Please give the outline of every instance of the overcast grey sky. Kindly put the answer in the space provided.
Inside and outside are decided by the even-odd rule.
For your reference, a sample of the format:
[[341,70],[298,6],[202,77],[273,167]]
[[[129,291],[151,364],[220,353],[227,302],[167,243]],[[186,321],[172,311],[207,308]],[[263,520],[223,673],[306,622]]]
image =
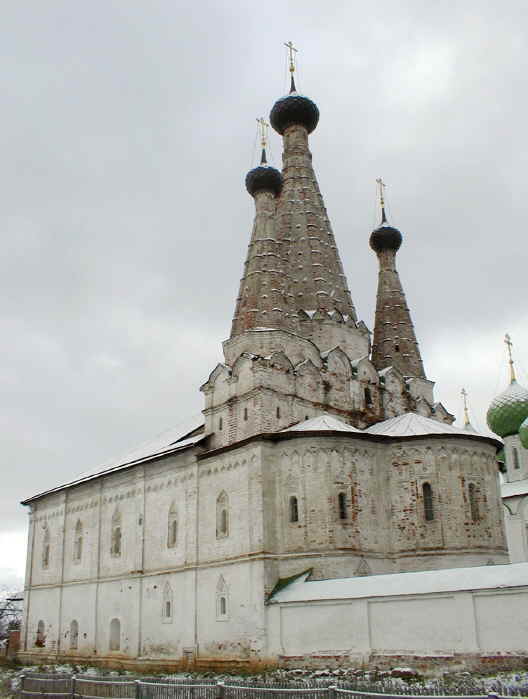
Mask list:
[[[528,332],[526,304],[527,45],[528,5],[525,0],[498,3],[485,0],[398,0],[323,2],[312,0],[225,1],[9,0],[3,4],[0,55],[2,283],[1,458],[0,582],[14,582],[24,565],[26,515],[18,500],[63,482],[202,410],[202,396],[197,389],[221,357],[221,341],[227,337],[252,222],[253,204],[242,183],[247,170],[255,164],[255,123],[286,90],[285,41],[292,39],[299,47],[299,88],[318,103],[322,118],[310,141],[315,166],[359,315],[372,329],[377,277],[376,259],[367,242],[375,222],[375,177],[386,179],[390,219],[405,234],[398,264],[429,377],[437,381],[436,397],[460,416],[460,387],[468,388],[474,423],[484,428],[487,403],[507,382],[503,334],[512,333],[521,381],[528,385]],[[275,133],[270,144],[275,166],[280,166],[281,139]]]

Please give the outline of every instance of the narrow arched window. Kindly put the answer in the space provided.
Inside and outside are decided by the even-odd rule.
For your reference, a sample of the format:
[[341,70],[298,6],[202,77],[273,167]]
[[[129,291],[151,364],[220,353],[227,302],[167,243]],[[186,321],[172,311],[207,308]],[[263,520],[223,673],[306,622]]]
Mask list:
[[111,555],[114,557],[120,557],[122,549],[122,531],[121,516],[120,511],[116,509],[112,517],[111,528]]
[[168,517],[167,544],[167,548],[173,548],[177,546],[178,538],[178,516],[176,507],[173,502],[169,510]]
[[74,562],[80,562],[82,557],[83,537],[83,529],[82,524],[79,519],[76,524],[74,537],[73,558]]
[[520,464],[518,451],[516,447],[513,447],[512,450],[513,455],[514,469],[518,469],[520,468]]
[[216,593],[216,612],[217,620],[222,621],[228,619],[228,601],[229,597],[228,592],[228,587],[222,575],[221,574],[217,582]]
[[120,619],[115,618],[110,621],[109,651],[120,651],[121,628]]
[[217,538],[223,538],[229,536],[229,502],[227,494],[223,490],[217,498],[216,507],[216,534]]
[[347,519],[347,500],[345,491],[338,494],[338,504],[339,518],[342,520]]
[[70,624],[70,649],[78,649],[78,636],[79,634],[78,623],[76,620],[72,620]]
[[169,583],[170,582],[166,582],[163,590],[162,609],[162,618],[165,623],[169,623],[172,622],[173,616],[173,596],[172,589]]
[[290,522],[294,523],[299,521],[298,500],[297,496],[291,496],[289,500],[289,518]]
[[276,408],[276,418],[279,419],[280,419],[280,415],[281,415],[280,411],[280,407],[278,405]]
[[42,554],[42,566],[45,570],[49,567],[50,559],[50,536],[48,527],[46,526],[43,537]]
[[37,627],[37,631],[35,645],[38,647],[45,647],[45,639],[46,641],[45,632],[45,624],[43,620],[39,620]]
[[431,484],[427,483],[423,483],[422,488],[423,501],[424,515],[426,521],[430,521],[434,520],[434,513],[433,496]]
[[370,388],[366,387],[364,389],[364,394],[365,402],[366,406],[372,406],[372,396]]
[[218,427],[219,425],[219,431],[222,431],[223,427],[223,420],[221,416],[219,419]]
[[248,419],[248,411],[247,407],[245,407],[243,413],[243,417],[244,421],[247,421]]
[[470,506],[471,516],[473,522],[478,522],[480,518],[479,508],[476,487],[474,483],[470,483],[468,487],[469,499]]

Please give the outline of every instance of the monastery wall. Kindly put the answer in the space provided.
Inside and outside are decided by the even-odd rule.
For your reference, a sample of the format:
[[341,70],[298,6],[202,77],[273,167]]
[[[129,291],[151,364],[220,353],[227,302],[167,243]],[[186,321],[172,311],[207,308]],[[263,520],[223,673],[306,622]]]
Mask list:
[[292,666],[323,667],[336,662],[379,662],[382,656],[437,657],[446,662],[452,657],[456,657],[460,663],[484,656],[528,655],[528,616],[522,610],[528,609],[528,586],[503,590],[499,589],[468,591],[455,591],[412,595],[390,595],[390,578],[387,578],[388,588],[384,596],[349,599],[339,599],[271,604],[267,608],[269,631],[269,656],[278,656],[281,664]]

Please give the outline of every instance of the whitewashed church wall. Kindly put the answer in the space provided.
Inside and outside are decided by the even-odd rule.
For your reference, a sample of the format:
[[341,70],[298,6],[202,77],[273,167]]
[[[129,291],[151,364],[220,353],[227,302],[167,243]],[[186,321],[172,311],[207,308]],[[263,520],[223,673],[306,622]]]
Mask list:
[[320,656],[326,654],[356,656],[373,654],[382,655],[403,655],[496,654],[507,652],[528,652],[528,586],[515,591],[499,590],[404,596],[299,603],[275,604],[267,606],[267,617],[269,628],[269,642],[268,655],[273,656]]
[[[199,557],[201,562],[215,561],[249,553],[261,549],[262,543],[262,500],[260,492],[260,469],[259,448],[253,445],[248,446],[201,461],[199,466],[200,474],[198,507],[199,511]],[[218,505],[219,497],[227,497],[228,527],[227,534],[218,530]]]
[[56,495],[51,495],[41,502],[32,515],[34,532],[33,551],[31,566],[31,576],[32,584],[57,584],[61,579],[63,551],[64,509],[64,493]]
[[36,645],[37,639],[37,633],[39,626],[39,621],[43,622],[45,645],[45,650],[56,649],[59,637],[60,588],[56,587],[46,588],[35,589],[31,591],[27,624],[25,631],[27,638],[27,649],[35,651],[41,651],[40,647]]
[[[195,571],[182,571],[177,573],[145,577],[142,584],[141,641],[141,656],[149,658],[181,658],[185,648],[195,648],[195,613],[194,609],[195,597]],[[169,602],[169,611],[166,607]]]
[[[99,500],[99,489],[91,485],[76,489],[68,494],[67,499],[65,526],[64,582],[94,578],[97,574],[98,552],[99,514],[100,509]],[[81,539],[80,544],[77,537]]]
[[[60,649],[61,653],[77,655],[95,656],[95,632],[97,621],[97,606],[96,602],[97,596],[97,587],[95,583],[64,585],[62,592],[60,641]],[[75,646],[75,641],[72,637],[72,621],[77,621],[77,648],[72,648],[72,641]]]
[[[98,587],[96,643],[98,654],[105,656],[113,653],[135,657],[139,654],[140,612],[140,587],[141,583],[138,578],[128,578],[128,579],[100,582]],[[118,619],[120,628],[119,641],[119,649],[114,651],[110,649],[111,627],[112,619]]]
[[[263,579],[264,565],[262,561],[254,561],[201,569],[198,576],[198,595],[197,599],[199,652],[201,657],[230,657],[249,658],[262,653],[266,647],[265,610],[264,606]],[[226,613],[222,614],[220,598],[226,596]]]
[[[176,568],[195,561],[196,499],[196,463],[194,458],[181,454],[166,460],[161,469],[146,469],[145,480],[144,543],[144,553],[143,570],[151,571]],[[176,521],[175,540],[171,539],[174,533],[169,531],[172,521]]]
[[[130,473],[127,478],[116,479],[105,485],[103,500],[101,508],[101,524],[99,558],[99,571],[101,577],[116,576],[123,575],[137,569],[136,561],[137,549],[137,537],[138,519],[134,476]],[[118,554],[112,552],[113,530],[115,525],[120,527],[120,550]]]

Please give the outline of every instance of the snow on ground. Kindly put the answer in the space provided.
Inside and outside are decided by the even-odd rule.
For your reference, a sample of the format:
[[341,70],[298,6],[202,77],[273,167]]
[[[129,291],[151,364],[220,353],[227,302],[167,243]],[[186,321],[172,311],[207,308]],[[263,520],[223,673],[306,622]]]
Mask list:
[[[259,675],[239,675],[217,674],[212,672],[161,674],[159,679],[184,680],[197,680],[211,684],[220,681],[230,684],[242,684],[256,687],[271,684],[285,687],[320,684],[325,687],[331,684],[366,692],[371,692],[414,695],[459,695],[463,696],[496,694],[502,696],[514,695],[528,698],[528,670],[505,672],[486,675],[468,672],[446,673],[433,678],[423,677],[413,669],[408,667],[396,667],[388,671],[348,669],[297,670],[286,670],[280,669]],[[19,687],[21,673],[50,672],[99,676],[115,676],[133,674],[122,671],[111,671],[89,666],[55,665],[51,666],[0,666],[0,697],[14,697]]]

